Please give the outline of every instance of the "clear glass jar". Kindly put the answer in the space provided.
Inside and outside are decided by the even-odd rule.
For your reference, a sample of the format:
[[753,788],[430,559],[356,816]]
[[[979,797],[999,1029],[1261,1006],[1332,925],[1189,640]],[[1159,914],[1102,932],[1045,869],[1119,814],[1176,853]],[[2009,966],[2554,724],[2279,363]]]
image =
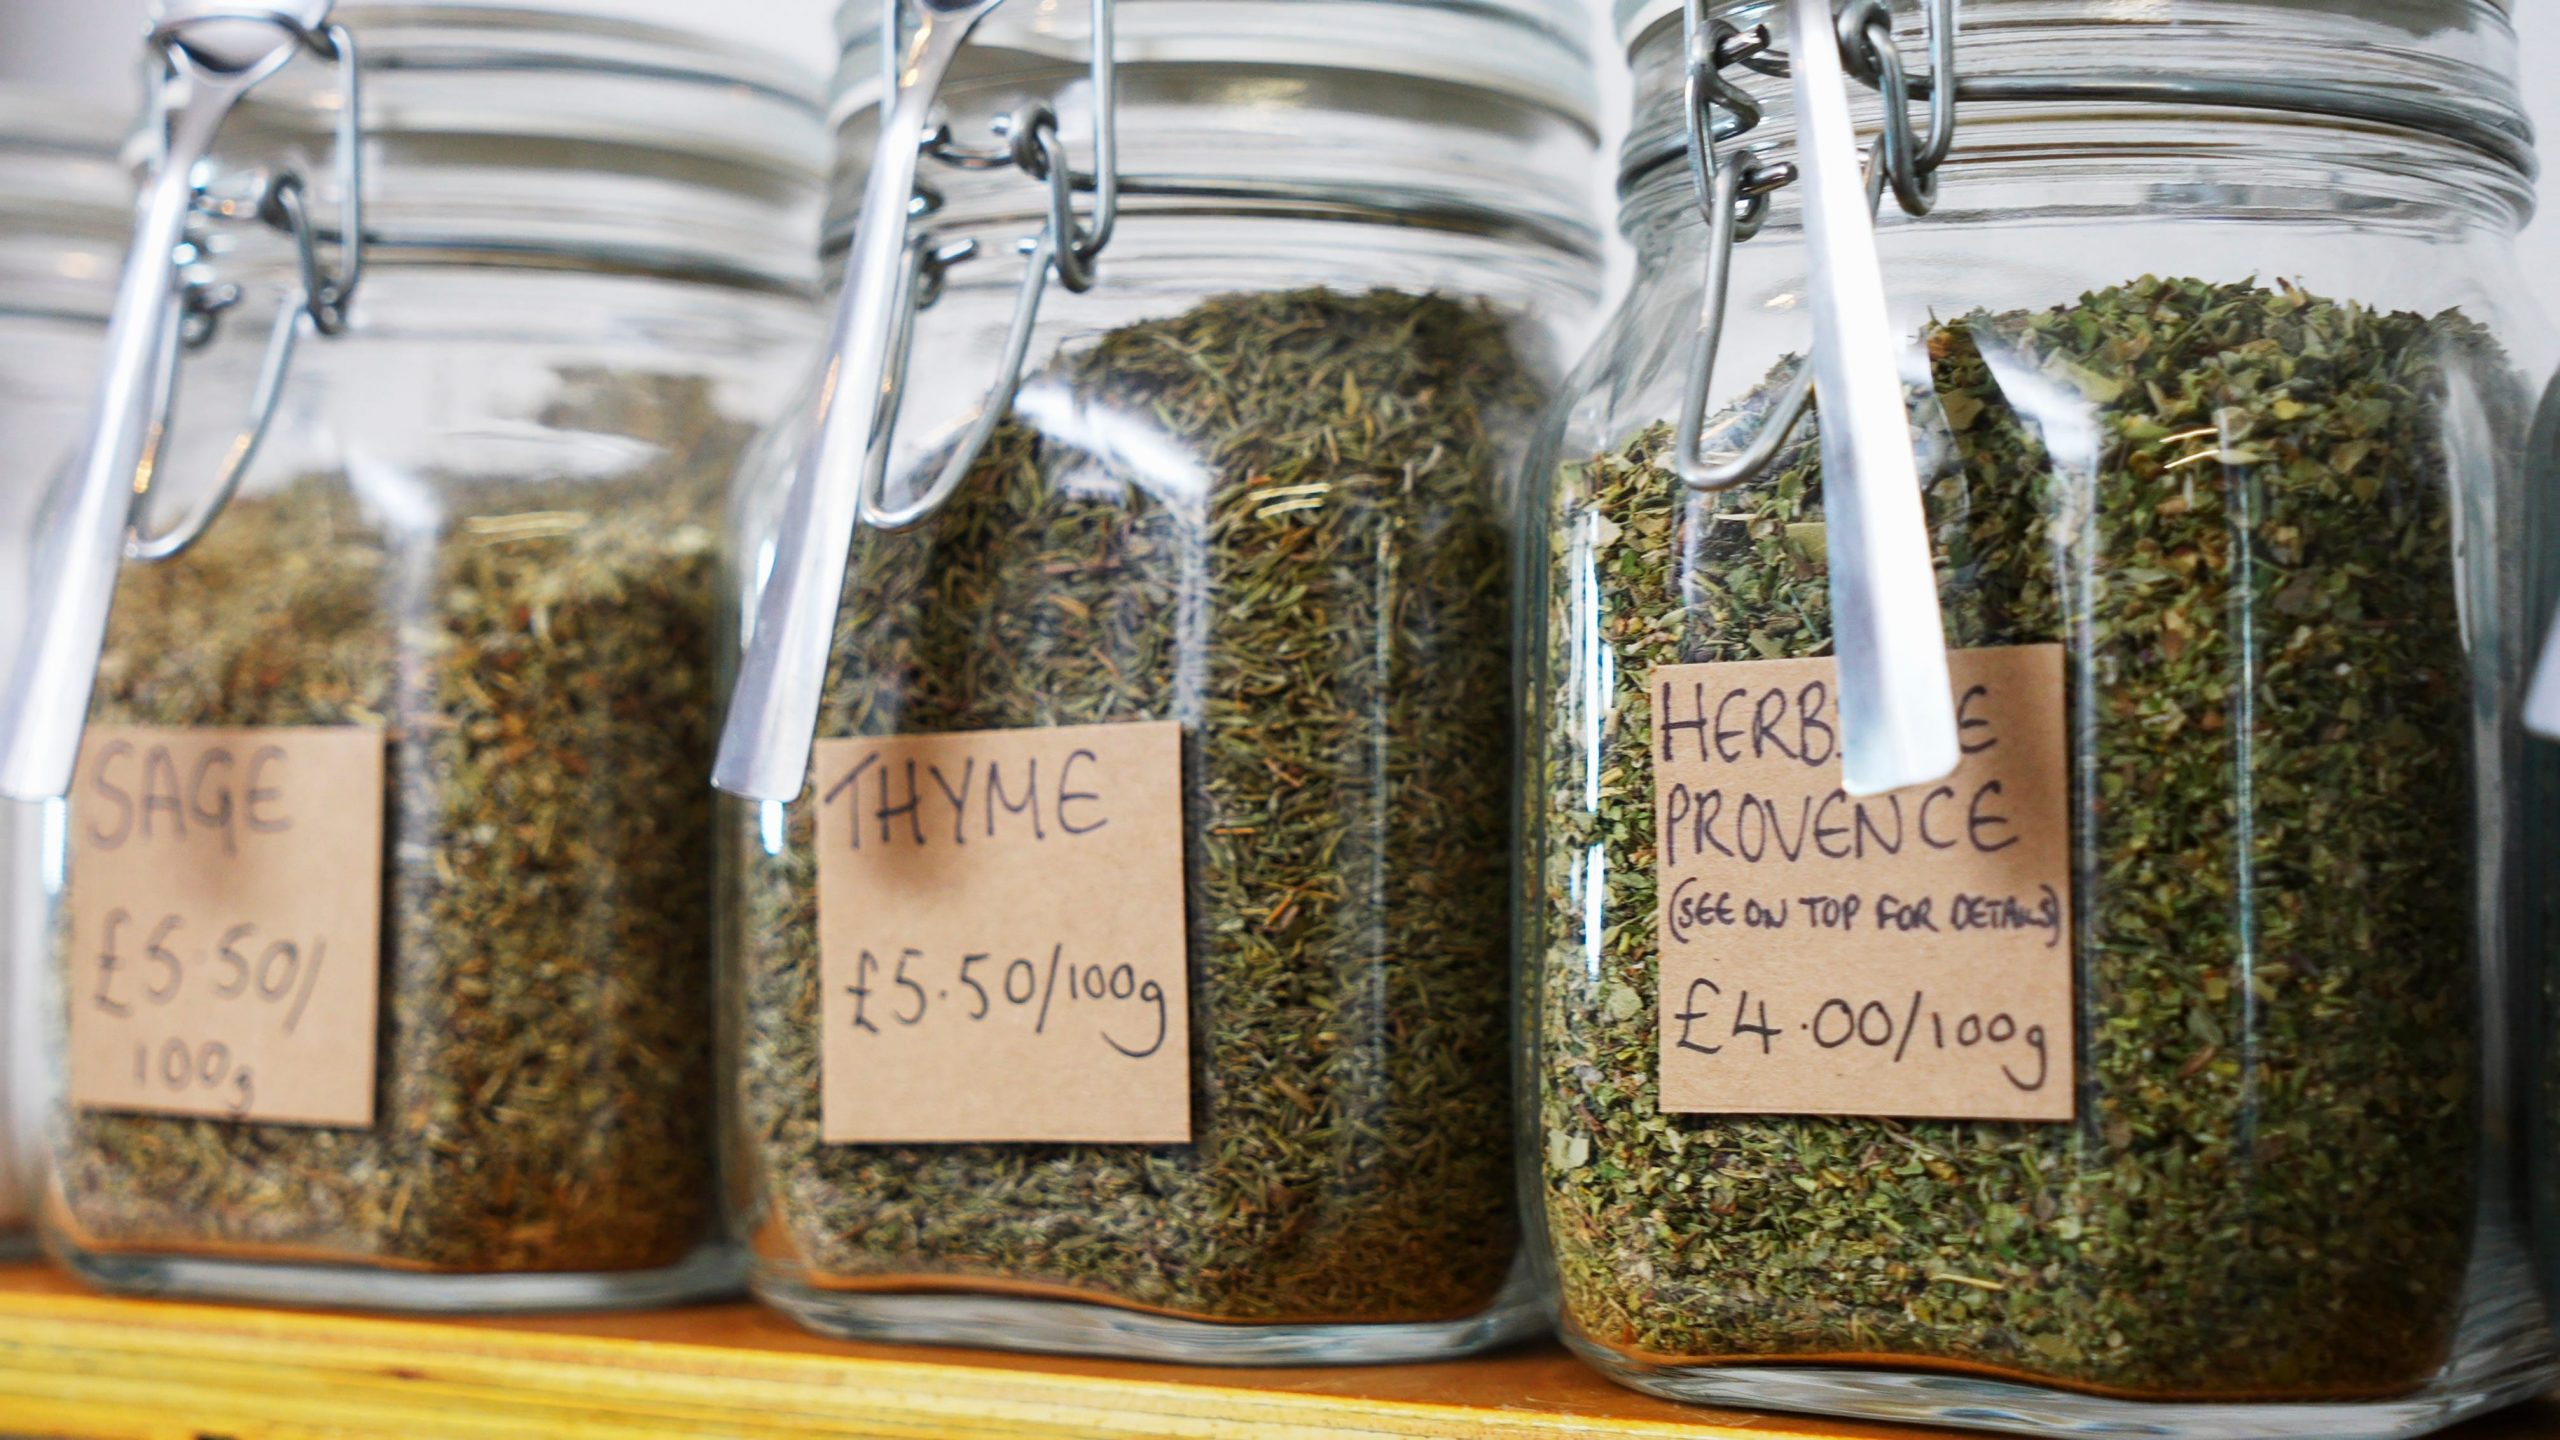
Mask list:
[[[2024,1043],[2019,1016],[1940,1008],[1997,927],[1885,842],[1930,796],[1852,797],[1718,785],[1666,831],[1655,743],[1690,713],[1656,668],[1828,656],[1832,627],[1815,418],[1758,478],[1719,494],[1685,487],[1670,454],[1700,314],[1706,230],[1685,163],[1680,16],[1658,3],[1622,6],[1639,104],[1621,194],[1638,277],[1531,466],[1543,533],[1530,570],[1523,962],[1533,1227],[1560,1286],[1568,1342],[1616,1379],[1675,1398],[2048,1433],[2412,1435],[2548,1387],[2554,1373],[2510,1206],[2510,958],[2540,873],[2519,864],[2517,699],[2539,620],[2524,609],[2535,495],[2520,481],[2527,430],[2554,345],[2519,273],[2514,236],[2532,201],[2508,10],[2492,0],[2306,6],[2281,0],[1970,0],[1961,13],[1959,128],[1934,215],[1910,220],[1887,199],[1878,237],[1951,648],[2058,646],[2057,683],[2022,703],[2054,729],[2055,832],[2020,860],[2058,874],[2053,910],[2010,908],[2056,998],[2043,1059],[2077,1070],[2052,1121],[2002,1120],[1996,1056],[1954,1101],[1922,1100],[1913,1074],[1968,1045]],[[1765,231],[1734,248],[1731,311],[1703,428],[1713,452],[1748,443],[1807,342],[1808,261],[1796,188],[1778,190]],[[1724,74],[1768,109],[1744,144],[1786,161],[1796,138],[1790,86],[1731,65]],[[1864,1088],[1841,1109],[1807,1114],[1816,1056],[1839,1056]],[[1790,47],[1779,5],[1713,9]],[[1746,718],[1713,738],[1726,765],[1770,739]],[[1899,49],[1921,68],[1922,17],[1904,10]],[[1742,959],[1789,988],[1736,995]],[[2248,89],[2270,77],[2318,77],[2313,96]],[[1873,91],[1853,86],[1863,136],[1882,113]]]
[[[742,448],[786,398],[811,340],[825,136],[813,80],[719,36],[530,8],[341,6],[364,67],[365,273],[341,335],[303,335],[262,448],[227,505],[207,491],[258,369],[274,305],[294,292],[295,248],[273,225],[220,226],[205,243],[213,274],[247,296],[208,348],[183,360],[185,406],[143,529],[157,535],[219,505],[203,537],[174,559],[123,567],[94,696],[86,768],[106,725],[151,727],[134,745],[248,729],[289,747],[302,726],[383,738],[379,841],[349,842],[324,884],[380,895],[373,991],[297,1043],[261,1030],[263,1077],[360,1043],[344,1092],[283,1095],[300,1113],[190,1111],[169,1094],[84,1093],[79,1063],[56,1111],[47,1241],[82,1276],[115,1289],[431,1311],[653,1303],[734,1288],[740,1262],[718,1225],[712,1088],[713,800],[720,513]],[[159,1082],[161,1035],[230,1037],[288,978],[266,875],[224,869],[199,909],[142,910],[84,940],[82,886],[114,884],[87,838],[116,822],[104,758],[75,787],[62,826],[64,1007],[75,1048],[104,1043]],[[222,130],[217,191],[239,175],[298,170],[325,240],[340,209],[331,132],[342,91],[334,67],[305,54],[260,87]],[[371,799],[366,772],[343,769],[287,794],[297,826]],[[255,795],[206,801],[193,768],[187,814],[256,817]],[[294,933],[320,987],[320,938],[362,952],[370,935]],[[225,961],[254,954],[256,995]]]
[[[789,803],[741,804],[734,829],[723,1018],[734,1046],[727,1179],[757,1294],[812,1327],[842,1335],[1233,1363],[1351,1362],[1461,1352],[1531,1332],[1543,1319],[1517,1263],[1505,1042],[1506,576],[1513,466],[1600,284],[1586,188],[1594,140],[1570,7],[1130,2],[1119,6],[1119,217],[1089,293],[1048,293],[1011,411],[948,502],[914,525],[857,532],[818,717],[820,784]],[[825,890],[816,848],[832,742],[993,730],[1034,746],[1065,728],[1154,721],[1180,725],[1179,834],[1111,887],[1157,885],[1187,938],[1124,954],[1170,988],[1190,1038],[1159,1078],[1187,1142],[1083,1132],[832,1140],[821,1091],[868,1080],[885,1050],[828,1052],[830,1030],[871,1045],[839,975]],[[951,269],[922,315],[885,493],[893,506],[918,493],[982,407],[1015,301],[1014,239],[1040,229],[1042,187],[1018,174],[927,167],[933,244],[976,239],[983,259]],[[1083,168],[1093,109],[1082,7],[998,10],[943,89],[956,134],[972,142],[1025,97],[1054,103]],[[875,1026],[916,1020],[938,1070],[1023,1087],[989,1035],[1016,1022],[1014,965],[927,947],[870,1001]],[[788,423],[743,472],[736,539],[748,615],[757,613],[809,428]],[[840,97],[839,237],[846,233],[878,122],[876,5],[855,4]],[[996,946],[1039,903],[995,895],[978,915],[956,900],[893,906],[884,924],[980,921]],[[1057,1084],[1106,1093],[1114,1060],[1079,1029]]]
[[[2560,889],[2545,885],[2521,923],[2517,937],[2519,1014],[2529,1016],[2519,1054],[2524,1116],[2521,1148],[2525,1151],[2529,1216],[2545,1306],[2560,1315]],[[2538,731],[2523,744],[2520,813],[2529,833],[2519,866],[2527,876],[2549,876],[2560,861],[2560,744]],[[2560,455],[2560,376],[2543,394],[2528,452],[2528,486],[2535,495],[2551,494],[2554,458]],[[2523,614],[2549,616],[2560,604],[2560,575],[2532,575]],[[2559,518],[2543,506],[2538,529],[2527,539],[2529,553],[2549,554],[2560,541]],[[2549,663],[2543,661],[2535,684],[2549,684]],[[2553,632],[2544,629],[2546,649]]]
[[[130,182],[116,155],[121,119],[69,96],[28,89],[0,89],[0,455],[17,457],[10,480],[0,484],[0,669],[6,669],[24,623],[33,529],[54,458],[68,453],[84,415],[123,242]],[[33,1204],[42,1164],[42,1100],[49,1047],[36,993],[44,952],[44,906],[39,863],[41,816],[35,806],[0,800],[0,1255],[31,1247]]]

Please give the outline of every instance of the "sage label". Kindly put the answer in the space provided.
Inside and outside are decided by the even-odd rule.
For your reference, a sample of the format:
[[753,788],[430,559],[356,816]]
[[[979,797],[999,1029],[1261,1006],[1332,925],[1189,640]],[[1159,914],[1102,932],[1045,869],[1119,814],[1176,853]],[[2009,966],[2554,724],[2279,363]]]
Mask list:
[[1948,780],[1879,796],[1851,797],[1841,789],[1836,663],[1828,658],[1663,666],[1651,671],[1660,953],[1660,1107],[1665,1113],[1792,1114],[2066,1121],[2074,1115],[2073,958],[2061,645],[1965,650],[1950,656],[1965,759]]
[[88,730],[69,806],[69,1081],[72,1103],[82,1109],[201,1116],[325,1127],[369,1127],[373,1118],[384,820],[385,736],[373,727],[203,729],[100,726]]
[[822,987],[822,1137],[827,1143],[1066,1142],[1185,1143],[1192,1137],[1179,724],[1155,722],[823,741],[817,746],[814,785]]

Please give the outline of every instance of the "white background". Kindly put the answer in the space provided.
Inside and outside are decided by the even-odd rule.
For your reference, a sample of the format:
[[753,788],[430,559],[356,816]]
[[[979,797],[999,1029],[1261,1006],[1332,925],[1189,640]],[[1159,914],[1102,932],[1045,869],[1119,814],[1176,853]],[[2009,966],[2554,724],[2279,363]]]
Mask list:
[[[0,0],[0,80],[72,87],[104,98],[130,96],[143,0]],[[2525,269],[2539,287],[2546,310],[2560,318],[2560,5],[2551,0],[2515,0],[2524,41],[2523,67],[2555,199],[2526,238]],[[832,47],[827,37],[834,0],[618,0],[564,0],[577,7],[696,25],[713,16],[727,33],[806,57],[813,71],[831,69]],[[1597,38],[1597,54],[1615,64],[1613,42]],[[1598,16],[1606,0],[1589,0]]]

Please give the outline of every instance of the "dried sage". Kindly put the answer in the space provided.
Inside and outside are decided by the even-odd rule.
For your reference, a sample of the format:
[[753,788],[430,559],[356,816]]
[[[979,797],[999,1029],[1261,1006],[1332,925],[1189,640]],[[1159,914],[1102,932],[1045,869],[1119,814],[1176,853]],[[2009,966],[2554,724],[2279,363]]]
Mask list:
[[841,616],[819,734],[848,737],[1174,718],[1184,725],[1194,1125],[1191,1145],[828,1146],[820,1141],[819,952],[809,804],[793,804],[775,844],[748,838],[737,972],[744,1119],[736,1156],[766,1271],[810,1287],[1037,1293],[1233,1322],[1438,1320],[1481,1312],[1502,1288],[1516,1248],[1507,1074],[1505,863],[1510,730],[1501,463],[1538,398],[1495,315],[1448,298],[1313,291],[1228,296],[1107,333],[1038,376],[950,505],[913,531],[865,535]]
[[83,1250],[313,1260],[439,1272],[631,1271],[676,1265],[715,1236],[709,1002],[715,808],[705,782],[714,736],[719,500],[747,429],[720,416],[698,378],[568,372],[544,426],[627,436],[651,449],[643,464],[589,480],[475,475],[432,479],[439,515],[421,523],[367,502],[347,476],[317,474],[233,503],[198,547],[170,564],[130,567],[120,584],[93,719],[165,726],[382,725],[388,734],[385,891],[374,1126],[336,1130],[84,1110],[63,1115],[58,1154],[69,1238]]
[[[2145,279],[2045,312],[1972,315],[1926,333],[1932,385],[1911,397],[1951,644],[2067,644],[2082,1078],[2076,1124],[2042,1125],[1659,1114],[1649,666],[1826,654],[1831,636],[1820,466],[1809,427],[1765,480],[1720,496],[1689,495],[1669,469],[1665,426],[1566,470],[1551,508],[1531,905],[1542,1215],[1576,1337],[1632,1362],[1679,1365],[1804,1360],[1959,1369],[2126,1395],[2340,1398],[2409,1389],[2445,1361],[2471,1243],[2476,1101],[2472,727],[2451,499],[2476,435],[2512,434],[2518,401],[2483,333],[2462,318],[2377,313],[2284,287]],[[1599,717],[1552,698],[1559,687],[1605,686]],[[1747,429],[1771,401],[1766,387],[1726,419]]]

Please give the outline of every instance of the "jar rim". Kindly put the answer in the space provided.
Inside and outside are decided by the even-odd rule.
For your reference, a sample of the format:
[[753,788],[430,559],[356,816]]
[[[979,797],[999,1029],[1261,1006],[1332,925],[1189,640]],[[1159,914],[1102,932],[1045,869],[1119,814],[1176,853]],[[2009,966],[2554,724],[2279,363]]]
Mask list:
[[[782,56],[674,26],[593,13],[588,7],[459,0],[360,4],[345,15],[363,72],[368,249],[379,259],[451,262],[475,254],[496,263],[587,265],[805,289],[814,282],[813,240],[829,151],[815,72]],[[335,66],[299,60],[259,87],[228,123],[216,154],[228,164],[296,166],[304,172],[322,239],[331,239],[339,202],[333,156],[342,90]]]
[[121,157],[127,118],[119,111],[82,95],[29,86],[0,86],[0,310],[15,314],[42,313],[102,321],[110,307],[131,220],[132,189],[129,169]]
[[[2424,136],[2455,145],[2529,184],[2539,172],[2535,133],[2514,78],[2516,52],[2508,0],[2427,0],[2432,7],[2472,23],[2426,27],[2407,16],[2405,0],[2321,0],[2324,22],[2347,27],[2375,22],[2373,7],[2396,7],[2400,28],[2418,39],[2406,48],[2375,49],[2356,72],[2315,72],[2277,62],[2258,29],[2299,13],[2306,0],[2173,0],[2138,16],[2090,14],[2091,0],[1974,0],[1960,25],[1958,94],[1961,102],[2063,106],[2160,114],[2166,120],[2249,114],[2308,116]],[[1688,155],[1689,140],[1677,106],[1649,93],[1641,80],[1618,175],[1622,195]],[[1640,67],[1679,68],[1680,0],[1618,0],[1632,59]],[[1710,0],[1709,9],[1721,21],[1786,29],[1778,0]],[[1923,21],[1908,8],[1895,18],[1906,56],[1922,54]],[[2164,39],[2195,38],[2174,67],[2157,60]],[[2317,34],[2284,37],[2309,48],[2325,44]],[[1929,77],[1915,75],[1914,97],[1928,94]]]
[[[531,136],[598,142],[712,161],[754,163],[779,173],[820,173],[825,162],[820,73],[793,59],[710,32],[613,15],[605,8],[486,0],[387,0],[341,7],[369,83],[364,122],[368,136],[431,135]],[[316,125],[334,126],[335,91],[326,65],[296,63],[254,93],[252,106],[307,111]],[[475,92],[468,105],[436,103],[428,89],[437,83],[493,79],[522,83],[497,94]]]
[[[1583,0],[1117,0],[1114,25],[1120,67],[1208,64],[1289,71],[1327,69],[1452,85],[1496,94],[1551,109],[1598,134],[1599,86]],[[1079,66],[1089,62],[1089,7],[1077,0],[1000,7],[978,24],[971,44]],[[837,117],[879,103],[883,86],[879,0],[844,0],[838,13],[839,65],[831,109]]]
[[[2203,109],[2301,114],[2416,131],[2464,145],[2531,181],[2540,170],[2533,127],[2519,115],[2513,125],[2501,124],[2458,106],[2392,96],[2324,82],[2275,80],[2199,82],[2128,72],[2115,76],[2013,76],[1959,83],[1959,102],[2085,103],[2121,107],[2153,105],[2185,112]],[[1685,135],[1675,134],[1640,142],[1631,135],[1617,179],[1622,192],[1640,185],[1665,166],[1684,163],[1691,145]],[[1732,138],[1720,127],[1716,141]],[[1914,94],[1926,95],[1924,84]]]
[[[1620,42],[1630,54],[1650,39],[1653,30],[1666,21],[1677,22],[1684,0],[1611,0],[1611,19]],[[2321,0],[2321,9],[2334,11],[2359,4],[2401,11],[2428,5],[2447,10],[2478,5],[2503,16],[2512,16],[2514,0]],[[1764,0],[1707,0],[1710,11],[1720,13],[1749,8],[1764,8]]]
[[0,145],[65,152],[85,158],[115,158],[129,128],[129,117],[119,108],[105,105],[81,93],[36,86],[0,84]]
[[[1406,186],[1312,185],[1273,180],[1245,187],[1192,177],[1137,177],[1122,180],[1123,220],[1152,213],[1273,219],[1311,219],[1512,238],[1597,262],[1603,255],[1598,228],[1549,214],[1492,207],[1464,195],[1431,193]],[[961,231],[1019,226],[1036,230],[1046,218],[1045,210],[971,213]],[[821,258],[831,264],[849,251],[856,219],[843,214],[830,222],[822,239]]]
[[[602,26],[638,33],[655,32],[670,39],[672,51],[692,60],[725,51],[802,75],[801,89],[819,78],[806,56],[823,54],[824,23],[812,14],[799,34],[740,24],[732,12],[703,6],[699,0],[337,0],[332,15],[356,28],[378,23],[377,17],[432,10],[453,16],[486,15],[493,24],[571,28]],[[807,7],[791,6],[782,13],[800,13]]]
[[[1579,254],[1597,254],[1603,233],[1592,180],[1597,136],[1573,117],[1504,92],[1423,82],[1387,84],[1370,72],[1258,62],[1121,65],[1117,81],[1117,167],[1122,214],[1324,216],[1349,222],[1509,233]],[[963,137],[997,133],[1003,117],[1034,101],[1054,111],[1078,187],[1087,189],[1095,96],[1084,64],[1014,50],[973,49],[941,90],[941,116]],[[1043,228],[1047,189],[1014,171],[932,166],[922,176],[937,230],[1019,225],[1024,235]],[[839,115],[837,176],[826,235],[839,242],[855,222],[882,116],[876,104]]]

